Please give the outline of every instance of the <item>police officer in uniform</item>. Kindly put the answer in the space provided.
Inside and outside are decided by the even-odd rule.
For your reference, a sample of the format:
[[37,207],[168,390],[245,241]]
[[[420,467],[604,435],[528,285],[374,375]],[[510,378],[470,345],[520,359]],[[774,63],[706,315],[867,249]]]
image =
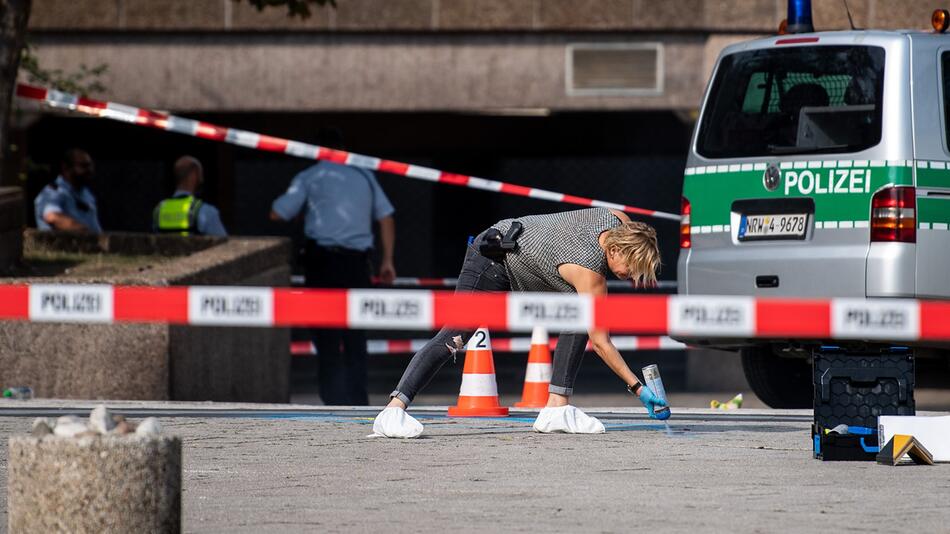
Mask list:
[[213,206],[197,198],[196,193],[203,183],[203,167],[195,157],[185,155],[179,158],[174,164],[173,171],[176,182],[176,190],[171,197],[160,202],[153,211],[153,230],[162,233],[176,233],[182,235],[196,235],[226,236],[227,232],[222,224],[218,210]]
[[39,230],[46,231],[53,230],[83,232],[98,234],[102,232],[98,217],[96,199],[88,186],[95,172],[93,160],[87,152],[77,148],[66,150],[61,161],[61,172],[55,181],[45,187],[34,200],[36,226]]
[[[305,220],[306,249],[305,258],[306,283],[308,287],[339,288],[363,288],[371,285],[369,253],[373,245],[372,223],[377,220],[380,230],[381,256],[379,275],[383,283],[391,283],[395,277],[393,258],[395,227],[393,216],[394,209],[371,171],[322,161],[295,176],[286,192],[273,202],[270,218],[276,221],[290,221],[303,211]],[[367,354],[365,334],[360,330],[319,330],[313,339],[317,348],[320,397],[326,405],[368,405],[366,362]],[[340,147],[343,136],[336,130],[326,129],[317,134],[320,145]]]

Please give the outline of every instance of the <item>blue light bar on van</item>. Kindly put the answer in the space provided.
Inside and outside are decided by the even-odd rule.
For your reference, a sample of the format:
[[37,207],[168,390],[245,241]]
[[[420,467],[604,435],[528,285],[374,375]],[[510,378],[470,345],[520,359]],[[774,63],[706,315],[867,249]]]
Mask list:
[[786,32],[789,34],[814,32],[814,28],[812,20],[812,15],[811,0],[788,0],[787,21],[787,27]]

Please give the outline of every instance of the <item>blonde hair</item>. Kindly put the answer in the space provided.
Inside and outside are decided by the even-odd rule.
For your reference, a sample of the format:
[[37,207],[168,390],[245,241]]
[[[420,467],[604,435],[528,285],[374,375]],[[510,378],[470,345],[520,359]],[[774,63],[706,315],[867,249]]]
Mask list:
[[630,275],[630,279],[638,286],[652,286],[656,284],[656,275],[661,265],[661,261],[655,229],[647,224],[635,221],[629,221],[609,230],[606,235],[604,245],[608,254],[614,251],[625,259]]

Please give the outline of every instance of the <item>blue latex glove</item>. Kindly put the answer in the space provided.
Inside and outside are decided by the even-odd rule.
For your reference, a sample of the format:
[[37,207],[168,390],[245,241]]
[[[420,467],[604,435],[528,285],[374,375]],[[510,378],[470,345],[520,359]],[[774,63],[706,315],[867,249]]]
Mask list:
[[658,397],[649,387],[643,384],[639,395],[640,400],[646,408],[649,416],[652,419],[667,420],[670,416],[670,410],[665,410],[659,414],[654,413],[655,408],[668,406],[666,402]]

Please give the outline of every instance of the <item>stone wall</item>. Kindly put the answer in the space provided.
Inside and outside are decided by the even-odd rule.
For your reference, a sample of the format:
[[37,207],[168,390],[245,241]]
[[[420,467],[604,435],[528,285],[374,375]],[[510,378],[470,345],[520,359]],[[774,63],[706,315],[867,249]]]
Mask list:
[[207,236],[193,236],[183,239],[179,236],[167,234],[148,234],[121,232],[109,233],[97,235],[81,233],[53,232],[38,231],[31,229],[21,233],[21,237],[25,237],[23,247],[26,253],[56,252],[86,254],[110,254],[127,256],[134,255],[153,255],[159,257],[170,257],[187,256],[226,242],[226,238]]
[[[0,384],[32,386],[37,397],[272,402],[289,401],[290,336],[287,328],[218,328],[173,326],[162,324],[126,324],[100,325],[0,322]],[[120,285],[242,285],[287,286],[289,281],[289,243],[281,238],[242,239],[175,238],[180,249],[191,247],[203,250],[152,265],[117,270],[115,275],[77,276],[66,273],[50,278],[0,279],[1,283],[108,283]],[[92,241],[101,241],[113,254],[129,249],[142,253],[147,242],[162,243],[153,236],[129,234],[85,237],[27,232],[27,244],[34,252],[41,247],[55,247],[58,240],[64,249],[92,247]]]
[[11,533],[45,532],[98,533],[148,532],[153,533],[177,533],[181,531],[182,448],[180,438],[158,436],[143,438],[120,436],[74,438],[16,436],[9,438],[8,495],[8,528]]

